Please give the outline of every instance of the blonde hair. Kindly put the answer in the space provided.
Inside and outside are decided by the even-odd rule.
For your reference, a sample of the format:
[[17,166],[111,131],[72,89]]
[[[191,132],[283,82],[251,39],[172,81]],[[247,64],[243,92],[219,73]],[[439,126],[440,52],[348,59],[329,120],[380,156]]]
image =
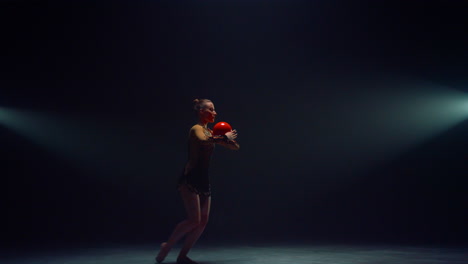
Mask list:
[[211,102],[211,100],[207,99],[196,99],[194,100],[193,101],[194,105],[193,109],[197,112],[204,108],[205,104],[209,102]]

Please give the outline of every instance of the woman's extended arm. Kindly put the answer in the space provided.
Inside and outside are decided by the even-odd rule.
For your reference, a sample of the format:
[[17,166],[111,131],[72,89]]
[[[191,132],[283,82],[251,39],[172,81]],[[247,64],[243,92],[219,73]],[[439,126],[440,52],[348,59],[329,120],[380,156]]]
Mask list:
[[234,130],[230,132],[228,132],[224,135],[220,135],[210,136],[206,134],[205,135],[204,129],[200,126],[194,126],[192,129],[192,134],[197,140],[203,144],[209,144],[214,143],[219,144],[225,147],[233,150],[237,150],[240,148],[239,144],[234,140],[237,136],[237,132]]
[[[237,138],[237,131],[235,130],[231,130],[233,131],[227,132],[224,136],[218,136],[224,139],[215,143],[217,143],[223,146],[232,150],[238,150],[240,149],[240,145],[234,140]],[[216,137],[215,135],[214,137]]]
[[240,145],[234,140],[230,140],[226,141],[222,141],[216,143],[224,147],[228,148],[232,150],[238,150],[240,149]]

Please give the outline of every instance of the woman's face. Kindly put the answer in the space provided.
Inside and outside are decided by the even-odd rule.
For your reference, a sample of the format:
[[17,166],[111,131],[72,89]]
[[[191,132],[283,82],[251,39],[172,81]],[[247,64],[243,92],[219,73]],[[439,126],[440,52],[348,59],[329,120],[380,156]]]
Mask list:
[[200,116],[202,120],[208,123],[213,123],[215,120],[217,114],[215,110],[214,105],[212,102],[208,102],[206,103],[205,103],[203,108],[200,111]]

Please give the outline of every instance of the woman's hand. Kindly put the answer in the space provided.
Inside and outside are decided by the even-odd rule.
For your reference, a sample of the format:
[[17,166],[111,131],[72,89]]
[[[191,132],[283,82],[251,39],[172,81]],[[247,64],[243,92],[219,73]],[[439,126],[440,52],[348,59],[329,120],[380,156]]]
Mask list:
[[233,141],[235,141],[236,137],[237,139],[237,135],[238,135],[236,130],[235,129],[229,132],[225,133],[225,137],[226,136],[228,140]]
[[211,137],[213,143],[219,144],[227,148],[234,150],[239,150],[240,148],[239,144],[235,141],[238,135],[236,130],[231,130],[233,131],[228,132],[223,135],[215,135]]

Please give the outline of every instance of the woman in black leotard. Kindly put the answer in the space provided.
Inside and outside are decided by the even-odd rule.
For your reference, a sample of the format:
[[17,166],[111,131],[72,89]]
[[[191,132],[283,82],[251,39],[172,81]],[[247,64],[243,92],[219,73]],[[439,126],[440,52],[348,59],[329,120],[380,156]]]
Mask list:
[[179,223],[167,241],[161,244],[161,248],[156,258],[157,263],[162,262],[169,252],[172,247],[185,235],[187,235],[183,246],[178,256],[177,261],[178,264],[194,264],[194,261],[187,257],[188,252],[203,232],[208,220],[211,202],[211,192],[208,171],[212,153],[216,143],[233,150],[239,150],[239,145],[235,140],[238,133],[234,130],[221,136],[213,136],[211,131],[207,126],[208,123],[213,123],[217,114],[213,103],[207,99],[196,99],[194,102],[194,109],[197,113],[199,122],[192,127],[189,132],[188,155],[188,161],[181,176],[179,177],[177,185],[185,206],[187,214],[187,219]]

